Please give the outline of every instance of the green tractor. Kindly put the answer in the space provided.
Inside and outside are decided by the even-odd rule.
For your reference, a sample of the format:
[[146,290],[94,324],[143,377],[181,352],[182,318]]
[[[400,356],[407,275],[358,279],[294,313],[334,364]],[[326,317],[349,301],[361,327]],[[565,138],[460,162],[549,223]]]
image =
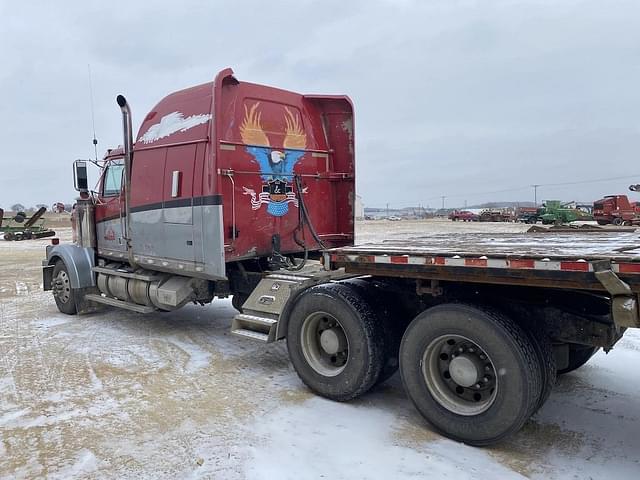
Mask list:
[[16,241],[49,237],[55,235],[55,231],[45,227],[45,221],[42,217],[46,211],[46,207],[42,207],[29,218],[24,212],[17,212],[13,217],[4,217],[4,212],[0,207],[0,232],[4,232],[3,239],[9,241]]
[[570,207],[569,204],[563,204],[558,200],[547,200],[539,210],[538,216],[542,221],[542,223],[547,225],[556,224],[567,224],[574,221],[588,221],[593,220],[593,216],[577,208]]

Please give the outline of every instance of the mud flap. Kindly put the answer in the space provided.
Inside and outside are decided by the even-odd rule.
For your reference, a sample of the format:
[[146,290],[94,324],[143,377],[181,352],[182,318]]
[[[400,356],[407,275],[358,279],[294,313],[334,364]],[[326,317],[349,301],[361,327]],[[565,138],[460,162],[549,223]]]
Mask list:
[[611,303],[611,310],[614,323],[617,327],[627,328],[630,327],[640,328],[640,316],[638,308],[638,299],[629,286],[616,275],[611,268],[611,263],[607,261],[593,262],[594,272],[595,276],[605,288],[612,298]]

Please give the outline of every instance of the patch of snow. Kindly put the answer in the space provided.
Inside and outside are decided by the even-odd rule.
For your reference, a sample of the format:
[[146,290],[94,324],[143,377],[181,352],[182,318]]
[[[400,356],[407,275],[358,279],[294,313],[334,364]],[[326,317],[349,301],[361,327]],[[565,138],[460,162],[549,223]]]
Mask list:
[[98,469],[99,463],[93,452],[87,449],[84,449],[79,451],[74,463],[63,468],[54,473],[49,475],[48,478],[53,479],[59,479],[64,480],[76,478],[84,478],[89,474],[96,471]]
[[16,290],[16,294],[19,295],[27,295],[28,293],[28,288],[26,284],[24,282],[20,281],[16,281],[15,284]]
[[403,445],[393,436],[398,419],[394,414],[379,409],[334,402],[320,398],[313,398],[300,405],[274,409],[271,413],[257,418],[252,431],[261,439],[260,445],[252,448],[253,458],[246,464],[246,477],[258,480],[286,479],[297,480],[325,478],[330,479],[379,479],[428,478],[476,479],[495,478],[506,479],[522,477],[499,463],[483,450],[473,448],[447,440],[438,440],[409,446]]
[[202,114],[185,117],[183,113],[176,111],[163,116],[159,123],[151,125],[144,135],[139,138],[143,143],[148,144],[177,132],[183,132],[198,125],[206,123],[212,118],[212,114]]
[[6,427],[22,417],[26,415],[30,412],[30,408],[26,408],[20,410],[10,411],[0,416],[0,427]]
[[53,316],[55,317],[50,317],[39,319],[37,319],[32,322],[34,326],[38,327],[39,326],[44,328],[48,328],[53,327],[67,323],[71,320],[69,316]]
[[200,369],[208,366],[211,358],[211,353],[203,349],[195,343],[191,342],[183,341],[174,336],[167,339],[169,343],[176,346],[188,356],[188,359],[184,367],[186,372],[193,373]]

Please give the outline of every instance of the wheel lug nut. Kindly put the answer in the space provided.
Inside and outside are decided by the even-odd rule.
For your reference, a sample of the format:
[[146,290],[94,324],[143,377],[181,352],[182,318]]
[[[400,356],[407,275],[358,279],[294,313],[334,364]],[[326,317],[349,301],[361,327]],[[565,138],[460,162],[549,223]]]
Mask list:
[[485,383],[489,381],[489,377],[488,376],[484,376],[483,381],[484,383],[485,381]]
[[486,358],[487,357],[483,354],[480,354],[479,357],[481,360],[485,360]]
[[491,372],[491,367],[488,365],[485,366],[485,371],[489,372],[490,370]]
[[479,389],[481,386],[479,383],[474,386],[475,389]]
[[468,349],[469,353],[474,353],[475,351],[476,350],[472,347]]

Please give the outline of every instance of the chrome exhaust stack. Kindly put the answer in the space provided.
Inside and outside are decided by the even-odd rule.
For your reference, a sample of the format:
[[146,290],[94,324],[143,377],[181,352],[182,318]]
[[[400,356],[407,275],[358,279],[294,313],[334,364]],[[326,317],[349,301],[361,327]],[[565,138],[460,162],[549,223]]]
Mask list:
[[122,113],[122,117],[124,144],[124,173],[125,195],[125,226],[123,234],[126,244],[129,262],[131,266],[135,267],[133,252],[131,243],[130,208],[130,192],[133,142],[132,127],[132,121],[131,110],[127,101],[123,95],[118,95],[116,99]]

